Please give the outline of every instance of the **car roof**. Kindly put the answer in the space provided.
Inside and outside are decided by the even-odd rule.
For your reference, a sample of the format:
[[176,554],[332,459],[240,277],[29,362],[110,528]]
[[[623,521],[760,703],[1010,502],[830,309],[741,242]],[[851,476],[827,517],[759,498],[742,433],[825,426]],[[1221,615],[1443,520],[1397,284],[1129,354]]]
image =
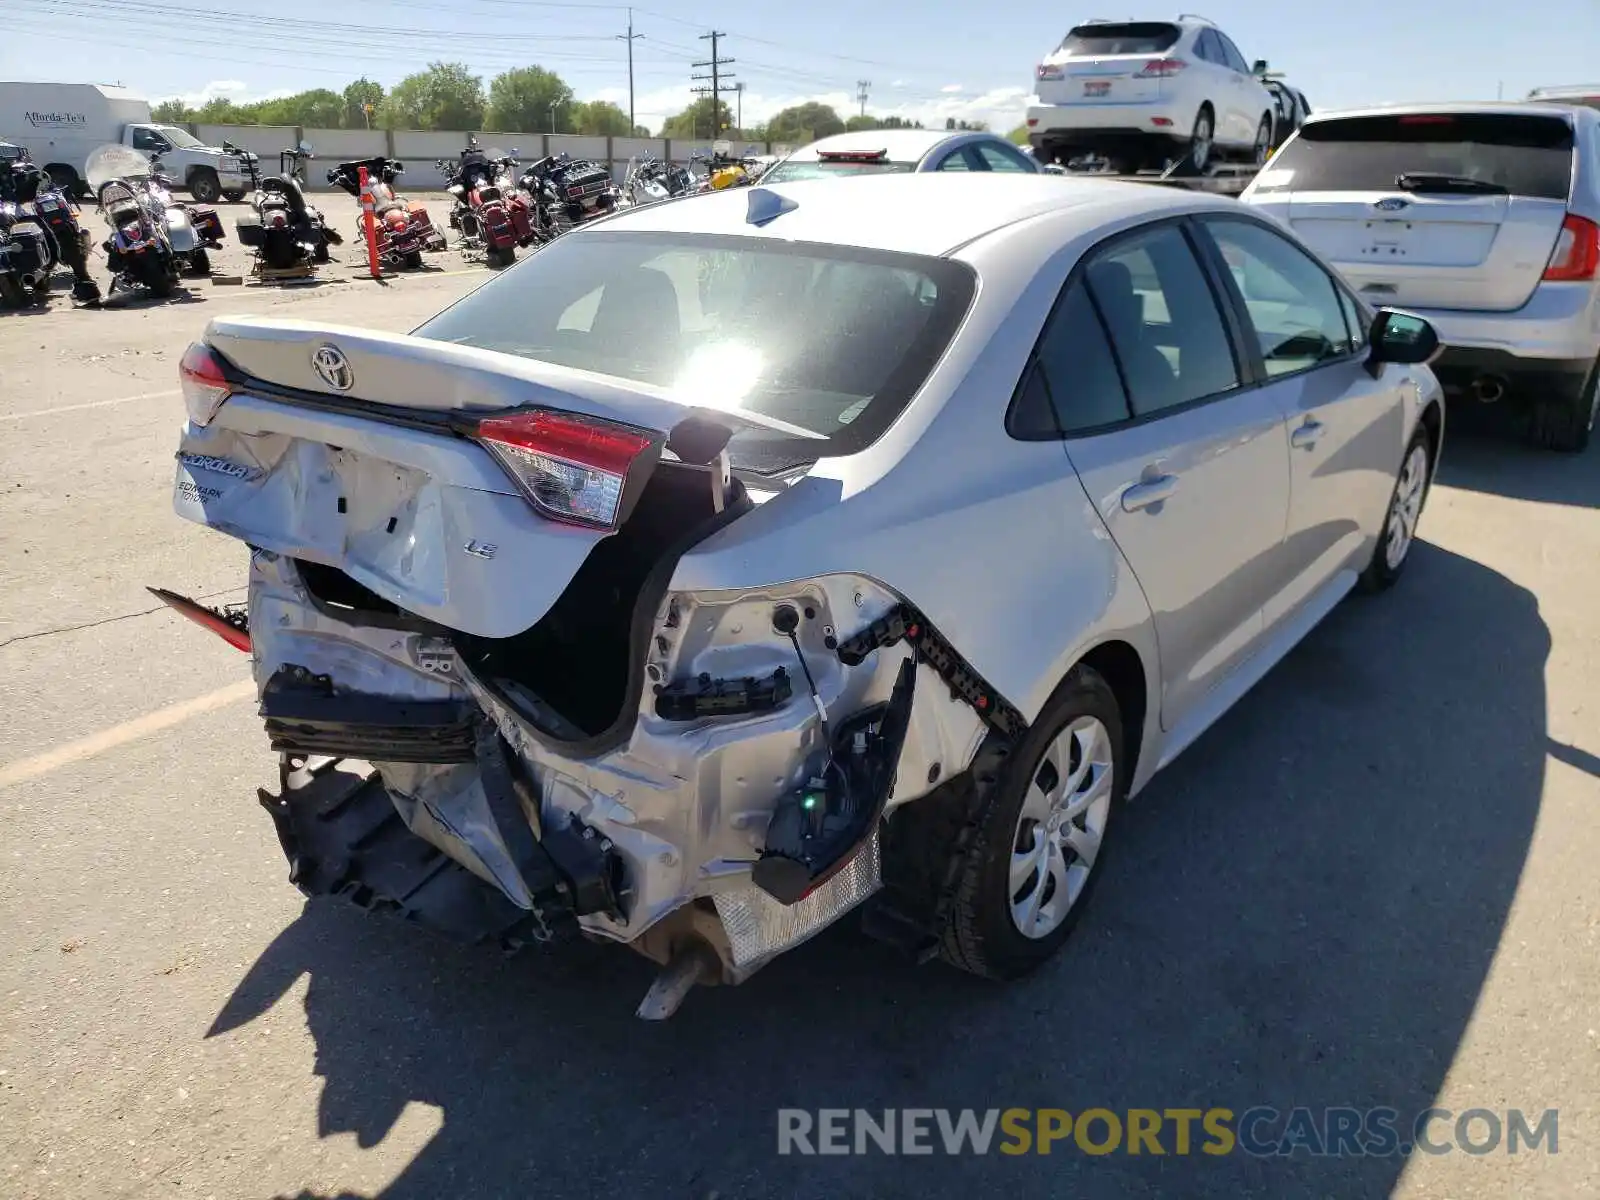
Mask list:
[[887,129],[849,132],[828,136],[797,149],[783,161],[807,162],[818,161],[822,151],[841,152],[869,152],[883,150],[887,159],[892,162],[919,162],[937,147],[955,139],[973,139],[996,136],[982,131],[966,131],[911,129]]
[[[1593,120],[1593,110],[1562,104],[1533,101],[1469,101],[1436,103],[1401,103],[1349,109],[1319,111],[1308,116],[1305,125],[1319,124],[1325,121],[1361,117],[1405,115],[1494,115],[1499,114],[1547,116],[1578,120]],[[1573,116],[1586,113],[1591,116]]]
[[[1203,207],[1234,207],[1235,203],[1150,184],[1015,173],[928,173],[844,177],[752,186],[690,196],[624,210],[594,226],[595,231],[718,234],[817,243],[940,257],[998,230],[1043,214],[1075,210],[1080,217],[1067,232],[1087,231],[1118,218],[1159,215]],[[759,226],[747,220],[753,206],[776,205],[775,196],[795,206]],[[566,236],[584,237],[582,230]]]

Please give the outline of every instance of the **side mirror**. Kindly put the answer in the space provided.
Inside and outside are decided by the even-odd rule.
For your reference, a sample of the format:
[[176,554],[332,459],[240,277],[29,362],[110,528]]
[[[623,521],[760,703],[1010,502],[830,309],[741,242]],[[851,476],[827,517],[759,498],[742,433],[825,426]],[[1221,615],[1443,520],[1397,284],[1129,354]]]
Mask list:
[[1269,65],[1268,60],[1262,59],[1256,59],[1252,66],[1252,74],[1259,76],[1266,74],[1269,69]]
[[307,157],[313,157],[313,147],[309,142],[302,140],[298,146],[299,152]]
[[509,156],[513,159],[517,158],[519,154],[519,151],[517,147],[512,147],[509,152]]
[[1413,314],[1385,308],[1378,311],[1369,332],[1370,351],[1367,364],[1369,373],[1377,377],[1384,363],[1411,364],[1426,364],[1432,362],[1443,349],[1436,330],[1427,320]]

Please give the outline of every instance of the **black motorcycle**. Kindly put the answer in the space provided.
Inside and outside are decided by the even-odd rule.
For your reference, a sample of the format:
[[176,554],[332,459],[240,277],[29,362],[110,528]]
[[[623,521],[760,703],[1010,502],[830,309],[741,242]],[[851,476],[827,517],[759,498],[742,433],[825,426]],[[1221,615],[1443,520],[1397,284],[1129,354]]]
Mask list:
[[81,303],[96,303],[100,298],[100,289],[88,272],[89,239],[80,222],[79,211],[65,191],[55,186],[46,173],[33,163],[26,149],[0,142],[0,304],[16,308],[35,300],[42,301],[48,296],[56,265],[65,264],[74,274],[74,299]]
[[248,160],[243,163],[253,185],[252,211],[237,218],[236,228],[241,244],[255,252],[253,272],[259,278],[274,279],[305,277],[313,273],[315,265],[331,261],[330,246],[343,244],[342,235],[326,225],[321,213],[307,203],[299,184],[288,174],[263,179],[256,162]]
[[574,159],[564,152],[537,161],[528,167],[519,181],[519,186],[534,198],[540,230],[547,237],[554,237],[586,222],[608,214],[617,207],[622,195],[605,166],[592,160]]

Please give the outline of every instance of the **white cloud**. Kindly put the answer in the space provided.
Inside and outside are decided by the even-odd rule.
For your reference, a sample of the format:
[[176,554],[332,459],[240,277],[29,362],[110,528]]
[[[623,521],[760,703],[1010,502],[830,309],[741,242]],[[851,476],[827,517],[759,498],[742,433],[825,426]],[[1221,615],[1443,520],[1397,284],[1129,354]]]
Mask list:
[[894,80],[890,85],[892,88],[901,89],[906,86],[906,80]]
[[940,89],[943,94],[953,94],[962,92],[964,89],[962,84],[948,84]]
[[172,99],[180,100],[189,108],[198,108],[214,99],[225,98],[239,104],[250,103],[283,97],[296,94],[297,89],[277,88],[259,92],[253,91],[246,82],[237,80],[210,81],[197,91],[151,97],[153,104]]

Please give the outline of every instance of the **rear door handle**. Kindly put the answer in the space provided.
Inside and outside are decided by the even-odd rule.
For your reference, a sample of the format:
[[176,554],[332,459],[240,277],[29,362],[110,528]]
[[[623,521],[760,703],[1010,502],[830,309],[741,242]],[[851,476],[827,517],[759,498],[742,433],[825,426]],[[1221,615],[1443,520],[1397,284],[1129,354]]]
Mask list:
[[1325,426],[1316,420],[1308,418],[1304,423],[1294,430],[1291,436],[1291,446],[1300,449],[1310,449],[1314,447],[1325,431]]
[[1142,479],[1139,483],[1131,485],[1122,492],[1120,500],[1122,509],[1126,512],[1139,511],[1166,500],[1176,491],[1178,480],[1176,476],[1167,474]]

